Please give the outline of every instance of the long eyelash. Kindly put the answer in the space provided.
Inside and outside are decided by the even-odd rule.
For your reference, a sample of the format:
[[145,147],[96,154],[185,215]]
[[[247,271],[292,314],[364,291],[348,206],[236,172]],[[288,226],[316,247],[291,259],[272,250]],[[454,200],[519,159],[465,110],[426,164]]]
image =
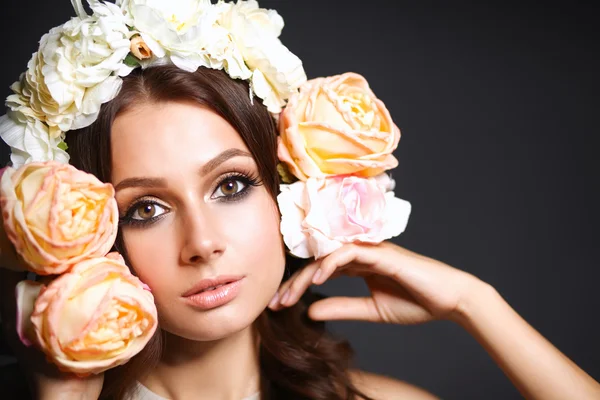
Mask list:
[[216,201],[225,202],[236,201],[240,200],[244,197],[249,194],[249,189],[253,187],[261,186],[263,183],[258,174],[249,172],[245,172],[241,171],[232,172],[227,174],[220,179],[215,188],[215,190],[219,187],[226,182],[230,180],[237,180],[243,183],[245,186],[242,190],[235,194],[228,196],[221,197]]
[[164,213],[158,216],[152,218],[148,220],[141,220],[133,219],[132,217],[138,207],[142,205],[151,204],[155,204],[160,206],[164,208],[168,208],[158,202],[151,200],[147,198],[140,198],[133,202],[126,208],[127,210],[125,214],[119,218],[119,227],[123,226],[132,227],[142,227],[149,226],[156,222],[166,215],[168,213]]

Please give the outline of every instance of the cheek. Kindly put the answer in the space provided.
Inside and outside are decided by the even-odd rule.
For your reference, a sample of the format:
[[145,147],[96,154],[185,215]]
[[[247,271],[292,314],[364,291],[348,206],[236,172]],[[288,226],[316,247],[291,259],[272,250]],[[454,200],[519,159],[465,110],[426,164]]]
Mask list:
[[124,229],[123,234],[123,241],[131,267],[142,281],[150,286],[155,296],[159,295],[163,288],[173,284],[173,269],[169,266],[176,266],[175,262],[172,257],[176,249],[173,233],[170,232],[164,227],[147,229]]
[[245,207],[234,206],[226,213],[230,221],[226,231],[230,261],[234,258],[243,263],[247,273],[257,280],[262,290],[275,291],[281,281],[285,265],[285,249],[279,228],[280,222],[280,215],[274,201],[265,190],[261,189],[253,196]]

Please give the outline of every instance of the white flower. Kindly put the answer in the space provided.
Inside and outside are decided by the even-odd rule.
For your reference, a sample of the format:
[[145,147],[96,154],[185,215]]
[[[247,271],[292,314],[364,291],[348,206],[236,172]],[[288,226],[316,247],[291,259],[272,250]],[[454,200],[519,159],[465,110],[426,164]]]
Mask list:
[[272,113],[279,113],[289,97],[296,92],[299,86],[306,81],[306,77],[301,60],[287,49],[278,38],[284,25],[282,19],[276,11],[259,8],[258,3],[254,0],[239,1],[235,4],[226,3],[228,7],[220,20],[220,24],[230,31],[248,66],[253,72],[251,80],[252,89]]
[[298,181],[289,185],[281,185],[281,192],[277,198],[282,217],[280,227],[285,244],[293,255],[303,258],[321,258],[336,250],[346,243],[378,243],[400,234],[405,230],[412,207],[409,202],[395,197],[393,192],[385,190],[390,182],[388,175],[378,178],[364,178],[353,176],[338,176],[323,178],[309,178],[305,181]]
[[[46,123],[50,129],[51,136],[55,137],[62,132],[87,126],[96,120],[101,105],[115,97],[121,86],[121,80],[117,75],[127,75],[132,69],[122,64],[130,49],[129,38],[131,34],[125,23],[125,18],[119,7],[113,4],[90,1],[90,5],[94,12],[92,16],[80,14],[61,26],[54,28],[42,37],[39,50],[28,63],[28,71],[11,87],[15,93],[7,98],[7,105],[13,110]],[[78,13],[84,13],[80,0],[74,0]]]
[[[200,66],[211,67],[211,61],[208,47],[213,46],[227,35],[227,31],[218,29],[217,21],[224,4],[212,5],[210,0],[125,0],[121,5],[135,30],[139,32],[144,41],[157,58],[154,63],[165,63],[161,59],[166,57],[178,67],[187,71],[193,72]],[[153,65],[152,61],[143,65]]]
[[50,137],[47,125],[39,120],[30,118],[19,112],[9,112],[8,114],[0,117],[0,137],[11,147],[11,160],[13,168],[18,168],[27,163],[36,161],[37,162],[54,160],[60,162],[67,163],[69,159],[68,154],[59,147],[59,143],[63,140],[63,136],[54,137]]
[[246,64],[244,59],[231,34],[224,28],[216,26],[213,31],[214,35],[213,42],[207,46],[207,51],[209,59],[209,67],[215,69],[224,69],[232,79],[242,79],[247,80],[251,78],[252,73]]

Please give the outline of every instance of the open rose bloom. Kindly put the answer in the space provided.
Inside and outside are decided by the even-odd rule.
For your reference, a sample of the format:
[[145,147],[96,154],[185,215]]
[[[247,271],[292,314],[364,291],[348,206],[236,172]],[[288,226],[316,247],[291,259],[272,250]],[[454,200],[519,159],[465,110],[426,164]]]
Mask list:
[[0,200],[5,233],[12,243],[17,254],[22,258],[24,267],[40,275],[50,275],[59,274],[69,270],[76,263],[89,258],[107,255],[115,241],[118,225],[118,211],[112,185],[101,182],[94,176],[78,170],[70,165],[51,161],[42,163],[29,163],[18,169],[8,168],[3,172],[0,182]]
[[298,179],[305,180],[310,177],[318,177],[348,174],[366,177],[376,176],[386,170],[396,167],[398,163],[392,152],[397,146],[400,138],[400,131],[393,122],[389,113],[383,102],[376,97],[363,77],[354,73],[346,73],[341,75],[310,80],[300,87],[299,92],[291,97],[279,120],[280,135],[278,149],[278,157]]
[[327,178],[309,178],[306,182],[298,181],[290,185],[282,185],[281,192],[277,198],[282,215],[281,230],[286,245],[293,255],[303,258],[321,258],[340,248],[343,244],[359,242],[376,244],[402,233],[406,227],[411,208],[410,203],[398,198],[389,190],[393,185],[389,177],[385,174],[376,178],[364,178],[352,176],[343,176]]
[[81,375],[96,374],[124,363],[141,351],[155,332],[157,325],[157,316],[153,298],[147,286],[130,273],[121,256],[116,253],[111,253],[106,257],[93,258],[76,264],[70,272],[62,274],[46,287],[37,282],[23,281],[17,285],[17,298],[18,308],[17,329],[23,343],[35,343],[59,369]]

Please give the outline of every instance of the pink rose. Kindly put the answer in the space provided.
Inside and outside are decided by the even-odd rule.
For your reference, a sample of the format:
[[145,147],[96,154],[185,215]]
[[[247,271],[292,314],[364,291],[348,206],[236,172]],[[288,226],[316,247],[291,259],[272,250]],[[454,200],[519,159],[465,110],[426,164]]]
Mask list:
[[103,256],[110,251],[116,237],[118,225],[118,213],[112,185],[100,182],[95,176],[80,171],[69,165],[51,161],[42,163],[29,163],[16,170],[12,168],[5,169],[0,181],[0,201],[5,232],[29,270],[41,275],[58,274],[66,271],[74,264],[87,258]]
[[86,260],[75,265],[71,271],[61,275],[45,287],[36,282],[22,281],[17,285],[17,305],[18,309],[17,328],[22,341],[26,344],[32,342],[41,348],[51,361],[62,370],[84,376],[92,373],[96,374],[125,363],[146,345],[157,327],[157,315],[153,297],[147,286],[131,273],[119,253],[111,253],[106,257],[100,257]]
[[319,177],[343,174],[351,174],[366,177],[375,176],[398,165],[392,153],[397,146],[400,138],[400,131],[394,123],[383,102],[376,98],[363,76],[353,73],[346,73],[341,75],[310,80],[300,87],[299,92],[292,96],[279,119],[280,134],[278,148],[278,157],[298,179],[305,180],[310,177]]
[[331,253],[346,243],[360,242],[367,243],[379,243],[403,232],[407,224],[411,209],[410,203],[395,197],[393,192],[386,190],[394,186],[389,177],[363,178],[352,176],[337,176],[328,178],[309,178],[306,182],[298,181],[289,185],[281,185],[281,192],[277,198],[282,216],[281,229],[285,243],[292,254],[304,258],[314,257],[318,259]]

